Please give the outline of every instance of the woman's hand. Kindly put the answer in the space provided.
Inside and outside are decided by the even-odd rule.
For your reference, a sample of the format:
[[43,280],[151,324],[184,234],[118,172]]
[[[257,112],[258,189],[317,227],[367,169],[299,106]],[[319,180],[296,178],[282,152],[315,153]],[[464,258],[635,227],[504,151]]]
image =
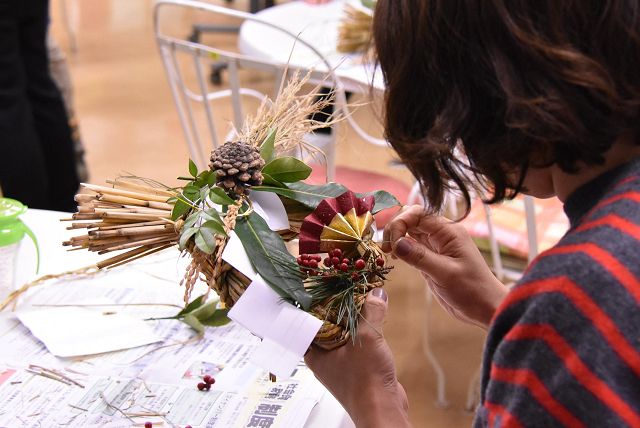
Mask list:
[[407,415],[408,403],[404,390],[397,380],[393,356],[382,334],[382,323],[387,311],[387,296],[384,290],[378,288],[368,294],[362,309],[362,317],[359,322],[359,333],[354,344],[351,340],[345,345],[329,352],[315,346],[305,355],[305,363],[341,404],[349,414],[357,427],[376,428],[395,428],[410,427]]
[[497,308],[509,291],[491,272],[480,253],[463,226],[438,216],[429,215],[422,206],[409,206],[403,208],[385,228],[383,249],[418,269],[427,281],[428,286],[436,299],[445,310],[456,319],[487,329]]

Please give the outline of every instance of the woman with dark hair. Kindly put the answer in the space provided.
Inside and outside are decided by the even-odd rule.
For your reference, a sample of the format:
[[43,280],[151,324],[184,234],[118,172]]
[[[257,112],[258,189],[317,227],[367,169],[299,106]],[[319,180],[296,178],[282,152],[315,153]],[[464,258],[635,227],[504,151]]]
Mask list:
[[[455,318],[488,329],[481,384],[481,402],[474,425],[479,427],[640,426],[640,170],[640,0],[379,0],[374,19],[374,36],[379,62],[386,83],[385,124],[387,139],[423,186],[429,207],[405,207],[386,228],[384,249],[419,269],[439,303]],[[558,197],[563,203],[572,228],[555,247],[539,255],[511,292],[493,276],[462,226],[436,216],[446,191],[457,188],[469,206],[469,187],[483,187],[491,204],[524,192],[539,198]],[[363,323],[361,343],[328,352],[315,348],[304,357],[309,366],[345,407],[358,427],[409,427],[406,395],[397,380],[392,355],[383,337]],[[387,297],[381,289],[367,296],[363,316],[381,333]]]

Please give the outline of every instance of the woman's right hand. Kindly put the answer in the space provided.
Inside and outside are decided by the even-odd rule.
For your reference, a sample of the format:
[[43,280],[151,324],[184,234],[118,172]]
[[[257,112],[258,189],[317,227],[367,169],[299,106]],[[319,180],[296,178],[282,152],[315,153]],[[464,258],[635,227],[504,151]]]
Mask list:
[[402,208],[396,216],[385,228],[383,250],[417,268],[422,274],[435,298],[446,311],[456,319],[487,329],[497,308],[509,291],[492,273],[464,227],[439,216],[429,215],[422,206],[408,206]]

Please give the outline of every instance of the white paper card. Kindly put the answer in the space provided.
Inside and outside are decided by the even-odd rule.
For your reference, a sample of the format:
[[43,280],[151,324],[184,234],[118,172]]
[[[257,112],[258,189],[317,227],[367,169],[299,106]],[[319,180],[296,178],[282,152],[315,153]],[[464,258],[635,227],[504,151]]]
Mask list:
[[289,378],[304,355],[322,325],[322,321],[303,311],[291,305],[287,304],[282,306],[280,313],[266,333],[261,344],[250,357],[251,362],[274,374],[280,379],[285,380]]
[[257,275],[252,282],[228,313],[229,318],[237,322],[249,330],[255,335],[261,338],[265,337],[269,327],[279,315],[283,307],[292,305],[282,301],[280,296],[269,286],[261,276]]
[[251,199],[257,212],[263,217],[270,229],[276,231],[289,229],[290,226],[287,214],[283,204],[277,194],[271,192],[255,191],[251,193]]
[[104,315],[100,312],[77,307],[62,307],[58,308],[17,313],[18,319],[31,331],[34,336],[44,343],[51,353],[59,357],[69,357],[102,353],[137,347],[160,341],[146,322],[124,314]]
[[256,277],[258,275],[252,264],[250,259],[241,241],[233,230],[229,235],[229,239],[222,254],[221,258],[253,281]]

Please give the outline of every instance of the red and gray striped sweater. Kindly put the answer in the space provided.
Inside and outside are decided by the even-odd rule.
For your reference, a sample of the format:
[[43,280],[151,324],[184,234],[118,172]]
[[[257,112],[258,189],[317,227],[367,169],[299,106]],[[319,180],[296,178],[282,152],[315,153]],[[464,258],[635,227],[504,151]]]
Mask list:
[[555,247],[541,254],[534,262],[497,311],[490,328],[485,350],[481,391],[481,405],[476,417],[475,427],[640,427],[640,157],[602,175],[578,189],[567,199],[564,209],[571,223],[571,229]]

